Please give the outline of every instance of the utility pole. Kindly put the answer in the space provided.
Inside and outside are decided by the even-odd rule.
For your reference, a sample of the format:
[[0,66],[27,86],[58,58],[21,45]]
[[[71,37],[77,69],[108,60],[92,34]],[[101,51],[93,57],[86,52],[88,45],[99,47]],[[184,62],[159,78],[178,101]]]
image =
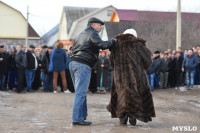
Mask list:
[[28,36],[29,30],[29,21],[28,23],[29,19],[29,6],[27,4],[27,23],[26,36],[26,52],[28,48],[28,40],[29,34]]
[[177,18],[176,33],[176,49],[178,49],[178,47],[181,47],[181,0],[177,0]]

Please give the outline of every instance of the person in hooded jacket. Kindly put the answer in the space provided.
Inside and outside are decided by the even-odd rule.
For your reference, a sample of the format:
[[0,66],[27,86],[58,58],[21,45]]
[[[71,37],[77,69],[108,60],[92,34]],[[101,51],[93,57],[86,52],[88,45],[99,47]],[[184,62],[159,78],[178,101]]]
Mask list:
[[64,93],[71,93],[67,88],[67,83],[65,73],[65,65],[67,60],[66,57],[66,53],[64,49],[63,50],[64,44],[62,42],[58,42],[56,46],[57,47],[54,52],[53,54],[52,52],[53,60],[53,83],[54,93],[57,93],[57,86],[58,74],[60,73],[62,79],[62,83],[64,91]]

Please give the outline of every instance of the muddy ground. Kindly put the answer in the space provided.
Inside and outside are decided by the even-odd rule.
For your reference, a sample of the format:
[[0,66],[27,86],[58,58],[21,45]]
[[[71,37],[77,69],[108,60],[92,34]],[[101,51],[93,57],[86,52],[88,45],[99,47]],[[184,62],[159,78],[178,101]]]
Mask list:
[[[172,126],[196,126],[198,130],[194,132],[200,133],[200,88],[196,87],[191,90],[183,92],[179,90],[173,89],[163,89],[152,91],[155,106],[156,116],[153,121],[147,124],[139,121],[137,121],[137,126],[124,125],[120,125],[118,119],[114,119],[110,117],[110,113],[106,109],[106,107],[109,102],[110,94],[88,94],[88,113],[89,115],[88,120],[94,123],[90,126],[85,127],[77,126],[73,127],[71,120],[72,114],[73,98],[74,94],[69,94],[59,93],[55,94],[51,93],[37,92],[23,94],[19,94],[12,92],[0,92],[0,133],[134,133],[172,133]],[[176,131],[178,133],[182,131]]]

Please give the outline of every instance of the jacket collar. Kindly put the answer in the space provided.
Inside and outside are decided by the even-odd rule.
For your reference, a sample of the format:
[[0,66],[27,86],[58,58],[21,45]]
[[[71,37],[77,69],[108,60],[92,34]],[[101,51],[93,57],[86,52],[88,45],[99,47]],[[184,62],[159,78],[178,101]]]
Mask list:
[[85,28],[88,29],[92,29],[98,33],[99,32],[90,25],[89,25]]

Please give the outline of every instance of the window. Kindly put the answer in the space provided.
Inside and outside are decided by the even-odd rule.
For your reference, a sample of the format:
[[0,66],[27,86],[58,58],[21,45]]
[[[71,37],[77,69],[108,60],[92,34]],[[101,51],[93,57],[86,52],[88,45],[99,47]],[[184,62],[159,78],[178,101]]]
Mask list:
[[107,16],[112,16],[113,12],[113,10],[107,10]]

